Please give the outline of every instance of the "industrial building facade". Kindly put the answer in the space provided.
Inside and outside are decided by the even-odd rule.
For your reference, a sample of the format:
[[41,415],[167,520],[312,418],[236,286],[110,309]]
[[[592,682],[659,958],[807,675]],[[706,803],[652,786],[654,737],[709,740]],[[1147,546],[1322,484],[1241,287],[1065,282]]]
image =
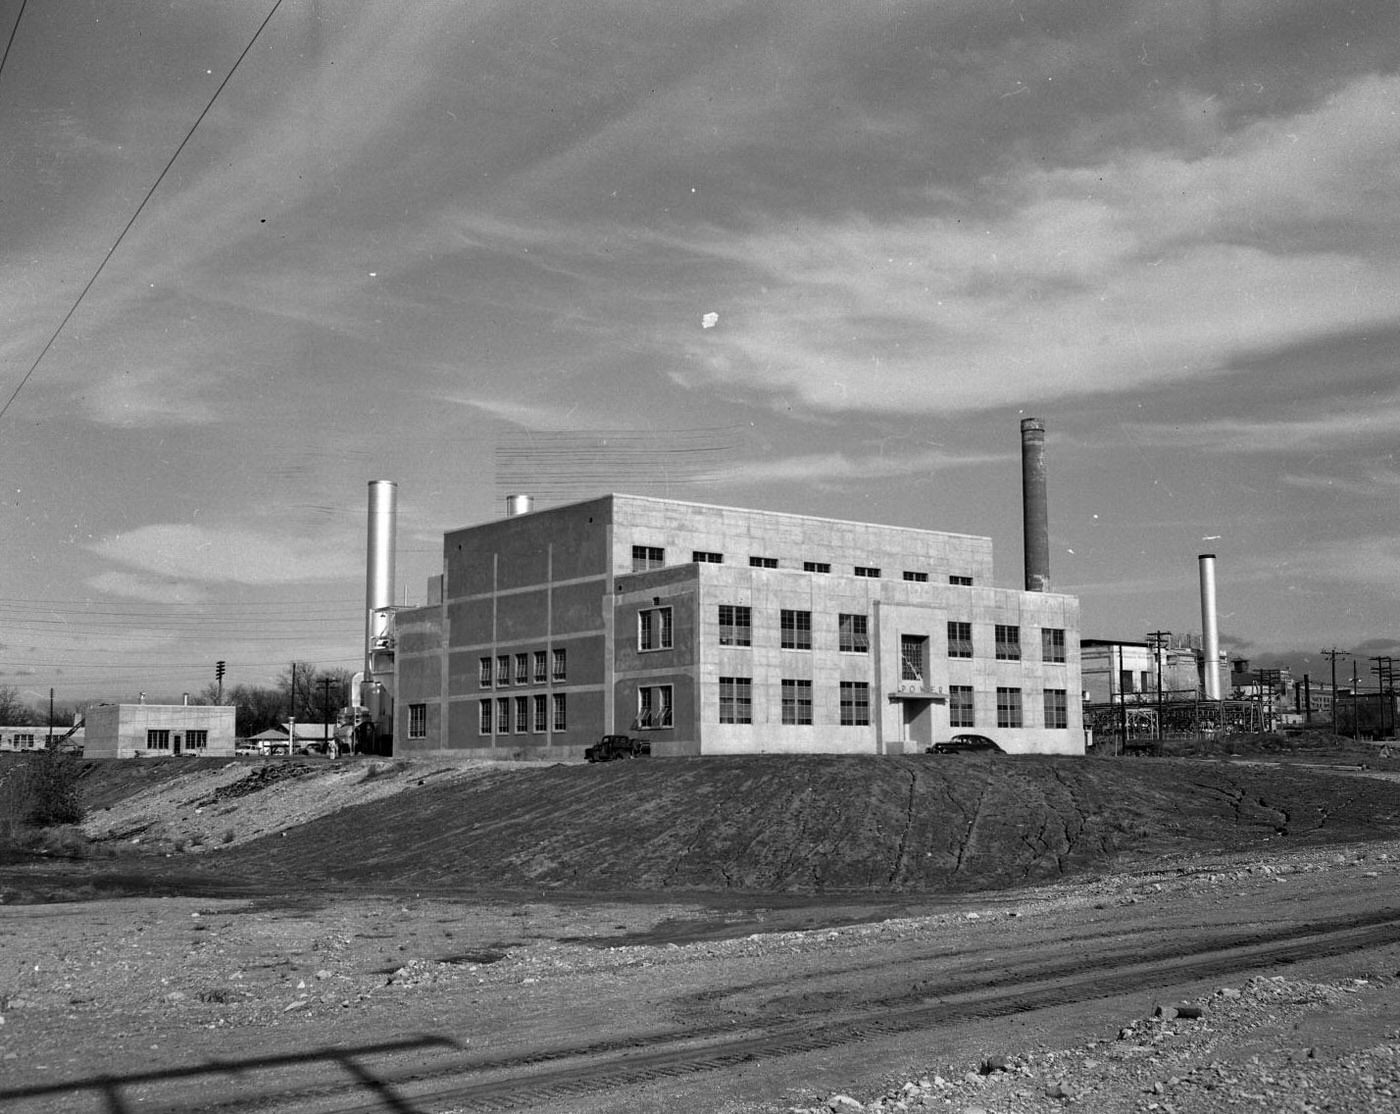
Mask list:
[[605,733],[645,737],[655,756],[749,753],[909,753],[960,730],[989,735],[1009,752],[1083,753],[1077,601],[1072,596],[992,587],[992,542],[980,537],[611,494],[594,500],[508,517],[445,535],[443,575],[430,586],[429,605],[396,613],[395,754],[447,751],[493,757],[575,758]]
[[85,713],[84,757],[124,758],[141,756],[160,757],[187,755],[210,757],[233,757],[235,750],[235,708],[230,705],[159,705],[141,704],[102,704],[90,706]]

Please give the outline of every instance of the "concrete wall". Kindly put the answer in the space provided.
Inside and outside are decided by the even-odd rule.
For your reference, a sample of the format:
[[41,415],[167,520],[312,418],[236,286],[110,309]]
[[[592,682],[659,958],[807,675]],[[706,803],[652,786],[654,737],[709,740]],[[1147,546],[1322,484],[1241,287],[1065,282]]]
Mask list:
[[[84,757],[127,757],[148,756],[159,757],[189,754],[201,757],[233,757],[235,742],[235,709],[231,706],[120,704],[105,704],[89,707],[86,712]],[[188,746],[188,735],[193,731],[207,732],[207,743],[203,748]],[[151,731],[163,732],[167,747],[151,746]]]

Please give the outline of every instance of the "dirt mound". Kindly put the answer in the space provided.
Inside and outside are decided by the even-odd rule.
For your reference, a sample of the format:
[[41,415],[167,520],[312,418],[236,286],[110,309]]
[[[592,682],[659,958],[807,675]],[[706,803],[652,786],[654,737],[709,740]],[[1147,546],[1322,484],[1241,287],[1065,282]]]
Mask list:
[[259,840],[220,855],[221,867],[304,884],[327,882],[428,890],[509,887],[599,891],[735,890],[801,893],[854,891],[919,892],[995,888],[1041,881],[1101,867],[1118,857],[1251,847],[1282,839],[1323,842],[1390,837],[1400,832],[1400,810],[1391,783],[1294,768],[1189,761],[1093,761],[1056,758],[866,758],[802,756],[683,759],[488,771],[468,781],[430,786],[321,817],[275,841]]

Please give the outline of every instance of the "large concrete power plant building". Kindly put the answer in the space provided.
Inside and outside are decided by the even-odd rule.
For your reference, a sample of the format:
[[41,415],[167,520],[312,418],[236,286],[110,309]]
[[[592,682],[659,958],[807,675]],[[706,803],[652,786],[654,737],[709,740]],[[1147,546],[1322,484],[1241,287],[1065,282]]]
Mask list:
[[[653,756],[803,752],[906,754],[959,731],[989,735],[1009,752],[1083,753],[1078,600],[1049,590],[1045,556],[1026,569],[1026,591],[994,587],[990,538],[613,494],[584,502],[512,515],[445,535],[442,574],[430,583],[429,604],[395,613],[394,754],[452,751],[486,757],[574,758],[605,733],[648,739]],[[1038,459],[1034,484],[1044,498]],[[1030,524],[1043,536],[1043,515]]]

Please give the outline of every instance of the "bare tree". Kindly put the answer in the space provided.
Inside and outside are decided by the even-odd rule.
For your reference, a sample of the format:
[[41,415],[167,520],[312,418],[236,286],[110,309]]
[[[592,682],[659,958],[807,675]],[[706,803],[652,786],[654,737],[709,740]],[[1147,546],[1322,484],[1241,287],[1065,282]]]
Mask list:
[[12,686],[0,686],[0,724],[18,726],[36,725],[41,721],[32,708],[21,700],[17,689]]

